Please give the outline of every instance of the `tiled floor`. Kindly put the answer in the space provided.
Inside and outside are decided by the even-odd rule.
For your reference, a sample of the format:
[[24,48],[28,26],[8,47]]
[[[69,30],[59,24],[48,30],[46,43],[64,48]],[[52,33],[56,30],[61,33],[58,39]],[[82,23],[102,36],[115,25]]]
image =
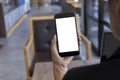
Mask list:
[[20,25],[15,31],[11,37],[7,39],[3,38],[0,38],[0,44],[4,45],[0,51],[0,80],[25,80],[25,67],[24,60],[23,47],[25,44],[28,38],[29,34],[29,24],[28,26],[29,22],[28,23],[29,19],[28,18],[24,20],[22,24],[20,24]]
[[[25,44],[29,36],[29,15],[28,18],[25,19],[19,26],[15,31],[11,37],[6,39],[7,38],[0,38],[0,44],[5,45],[1,48],[3,49],[0,49],[0,80],[25,80],[25,76],[26,76],[25,72],[25,68],[24,59],[23,47]],[[91,57],[99,60],[99,58],[94,55]]]

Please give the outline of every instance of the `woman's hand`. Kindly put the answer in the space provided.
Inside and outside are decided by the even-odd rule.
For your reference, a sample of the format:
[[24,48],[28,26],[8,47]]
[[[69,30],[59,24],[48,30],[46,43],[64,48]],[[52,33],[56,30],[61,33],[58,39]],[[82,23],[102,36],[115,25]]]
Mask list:
[[51,43],[51,48],[52,56],[53,64],[53,68],[54,80],[62,80],[63,76],[64,76],[68,69],[68,65],[71,61],[73,58],[74,57],[61,57],[59,56],[56,44],[56,35],[54,35],[54,36]]
[[[56,44],[56,36],[55,34],[51,42],[51,50],[52,54],[53,66],[54,80],[62,80],[63,76],[64,76],[68,69],[68,65],[72,60],[74,57],[73,56],[69,57],[61,57],[59,56]],[[79,45],[80,43],[80,34],[78,34],[78,35]]]
[[56,44],[56,36],[55,34],[52,40],[51,45],[52,59],[54,64],[64,67],[68,67],[67,66],[71,61],[73,58],[73,56],[69,57],[61,57],[59,56]]

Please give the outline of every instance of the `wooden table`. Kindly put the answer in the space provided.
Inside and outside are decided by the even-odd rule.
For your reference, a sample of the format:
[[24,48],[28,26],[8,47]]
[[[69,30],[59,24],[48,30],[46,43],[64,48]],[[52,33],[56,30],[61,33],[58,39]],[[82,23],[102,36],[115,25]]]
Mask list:
[[81,10],[82,6],[81,2],[75,2],[71,1],[69,2],[68,0],[68,4],[75,10],[76,14],[77,12],[80,16],[81,14]]
[[[66,0],[67,3],[75,3],[77,1],[71,0]],[[80,2],[79,0],[78,2]]]
[[72,7],[77,8],[81,8],[82,6],[81,2],[79,1],[80,2],[76,2],[73,0],[67,0],[66,2],[72,6]]
[[79,2],[73,2],[75,3],[70,3],[71,6],[75,8],[81,8],[82,6],[83,5]]
[[74,3],[74,1],[68,0],[67,1],[68,4],[73,3]]
[[[37,63],[35,67],[35,68],[32,80],[54,80],[53,73],[53,63],[51,62],[40,62],[42,63]],[[90,65],[94,64],[99,63],[99,60],[87,60],[81,61],[83,60],[79,61],[81,60],[77,61],[79,60],[75,61],[72,61],[69,65],[69,69],[76,67],[88,65]]]

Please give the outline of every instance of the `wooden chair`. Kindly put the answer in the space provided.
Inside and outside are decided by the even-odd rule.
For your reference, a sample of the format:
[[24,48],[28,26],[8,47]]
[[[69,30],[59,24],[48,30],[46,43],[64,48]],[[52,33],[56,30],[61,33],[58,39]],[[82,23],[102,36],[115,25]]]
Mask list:
[[[30,73],[30,67],[31,67],[30,51],[29,50],[32,44],[32,56],[33,56],[33,59],[36,58],[37,53],[36,53],[37,49],[39,49],[39,48],[37,48],[38,47],[37,45],[40,43],[38,42],[37,45],[36,44],[35,41],[37,40],[35,38],[36,38],[36,34],[34,30],[35,30],[35,27],[39,27],[39,29],[42,28],[43,24],[45,21],[48,21],[47,23],[44,23],[47,24],[49,27],[46,27],[47,29],[52,30],[49,28],[51,24],[52,23],[51,20],[53,21],[53,24],[52,24],[54,27],[55,25],[53,25],[54,24],[54,16],[41,16],[41,17],[32,17],[30,18],[30,35],[29,38],[26,44],[25,44],[25,46],[24,46],[24,58],[25,58],[25,65],[26,65],[26,76],[27,76],[27,79],[26,80],[32,80],[32,77]],[[91,58],[91,42],[82,33],[80,33],[80,29],[79,29],[79,26],[80,24],[79,24],[79,15],[76,15],[76,19],[77,19],[77,28],[78,28],[78,31],[80,33],[82,41],[83,40],[86,43],[86,51],[88,52],[86,54],[87,54],[86,59],[90,59]],[[39,26],[35,26],[35,24],[36,22],[33,21],[42,21],[42,22],[37,22],[37,24],[39,24]],[[42,39],[47,36],[37,36],[38,39],[40,39],[38,37],[42,37]],[[40,59],[41,57],[44,58],[44,56],[39,56]],[[38,33],[37,34],[39,34],[40,31],[38,30]],[[39,45],[41,47],[42,43]],[[50,31],[50,33],[54,31]],[[53,35],[53,34],[49,34],[49,35]],[[50,45],[50,42],[48,42],[49,44]],[[47,54],[49,55],[50,53]],[[42,23],[41,25],[40,23]],[[48,40],[51,41],[51,40]],[[43,31],[44,31],[44,30]],[[45,30],[46,31],[46,30]],[[41,31],[42,32],[42,31]],[[52,37],[51,37],[52,38]],[[39,40],[38,40],[39,41]],[[49,46],[50,47],[50,46]],[[37,48],[37,49],[36,49]],[[42,54],[42,53],[41,53]],[[45,54],[46,54],[46,53]]]
[[42,5],[46,3],[51,4],[51,0],[31,0],[31,6],[33,7],[37,7]]

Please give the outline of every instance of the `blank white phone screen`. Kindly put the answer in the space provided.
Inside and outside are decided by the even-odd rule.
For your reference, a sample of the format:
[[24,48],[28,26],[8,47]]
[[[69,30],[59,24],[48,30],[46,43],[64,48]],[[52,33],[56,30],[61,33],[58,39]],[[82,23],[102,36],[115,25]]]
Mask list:
[[57,31],[58,41],[59,48],[59,52],[64,53],[62,52],[67,52],[78,51],[79,49],[78,44],[77,33],[76,28],[75,17],[68,17],[66,18],[57,18],[56,20],[56,24],[57,28],[56,26]]

